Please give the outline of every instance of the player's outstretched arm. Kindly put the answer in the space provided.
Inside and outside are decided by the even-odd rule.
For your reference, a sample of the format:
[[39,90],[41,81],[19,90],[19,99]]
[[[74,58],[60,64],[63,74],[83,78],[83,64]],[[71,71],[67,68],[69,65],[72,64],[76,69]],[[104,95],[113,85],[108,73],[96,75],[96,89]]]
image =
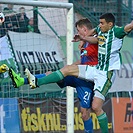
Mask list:
[[[84,37],[78,34],[75,34],[73,38],[72,42],[84,41],[88,41],[90,43],[94,43],[95,45],[94,40],[94,39],[90,39],[93,37],[94,37],[95,33],[96,35],[95,29],[91,29],[93,30],[89,30],[87,35],[88,36]],[[97,40],[95,39],[95,43]]]
[[86,41],[92,44],[97,44],[98,42],[98,38],[93,36],[86,36],[81,39],[84,41]]
[[93,44],[97,44],[98,42],[98,38],[93,36],[86,36],[84,37],[77,34],[73,37],[75,38],[71,41],[74,42],[82,41],[85,42],[83,41],[88,42]]
[[129,31],[133,30],[133,21],[130,22],[132,23],[127,24],[124,28],[125,32],[131,32]]

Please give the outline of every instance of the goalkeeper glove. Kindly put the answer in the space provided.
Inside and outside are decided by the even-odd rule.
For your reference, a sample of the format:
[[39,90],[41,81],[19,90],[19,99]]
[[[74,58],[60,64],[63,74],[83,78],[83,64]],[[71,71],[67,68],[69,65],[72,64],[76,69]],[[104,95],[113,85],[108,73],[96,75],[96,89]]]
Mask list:
[[0,73],[3,73],[9,70],[8,66],[5,64],[4,64],[0,66]]

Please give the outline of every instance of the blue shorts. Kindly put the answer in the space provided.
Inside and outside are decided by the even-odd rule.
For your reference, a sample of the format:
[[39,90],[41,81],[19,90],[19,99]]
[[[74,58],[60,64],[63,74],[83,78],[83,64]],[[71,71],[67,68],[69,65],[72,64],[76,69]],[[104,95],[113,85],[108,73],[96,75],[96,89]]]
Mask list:
[[87,81],[77,78],[73,76],[68,76],[66,77],[61,81],[57,83],[60,88],[65,88],[63,87],[70,86],[76,88],[77,94],[80,102],[80,106],[84,108],[91,108],[91,105],[94,94],[93,90],[94,86],[94,83],[89,81]]

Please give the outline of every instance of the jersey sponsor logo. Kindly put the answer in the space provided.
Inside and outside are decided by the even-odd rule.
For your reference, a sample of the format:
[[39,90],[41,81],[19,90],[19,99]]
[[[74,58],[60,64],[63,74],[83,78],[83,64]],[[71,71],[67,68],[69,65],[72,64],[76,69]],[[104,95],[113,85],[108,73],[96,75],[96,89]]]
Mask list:
[[103,36],[98,36],[98,42],[100,46],[104,45],[106,41],[106,38]]

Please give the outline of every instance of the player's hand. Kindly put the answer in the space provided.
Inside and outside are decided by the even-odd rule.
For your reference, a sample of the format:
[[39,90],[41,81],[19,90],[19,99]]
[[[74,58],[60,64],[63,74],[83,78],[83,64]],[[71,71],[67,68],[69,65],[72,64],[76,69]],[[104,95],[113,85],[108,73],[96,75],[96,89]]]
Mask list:
[[77,34],[76,34],[73,39],[72,42],[77,42],[81,40],[81,36]]
[[133,19],[131,22],[132,29],[133,31]]
[[80,51],[84,49],[83,47],[84,43],[84,41],[81,41],[79,45],[78,46],[78,47]]
[[4,64],[0,66],[0,73],[3,73],[9,70],[8,66],[5,64]]

